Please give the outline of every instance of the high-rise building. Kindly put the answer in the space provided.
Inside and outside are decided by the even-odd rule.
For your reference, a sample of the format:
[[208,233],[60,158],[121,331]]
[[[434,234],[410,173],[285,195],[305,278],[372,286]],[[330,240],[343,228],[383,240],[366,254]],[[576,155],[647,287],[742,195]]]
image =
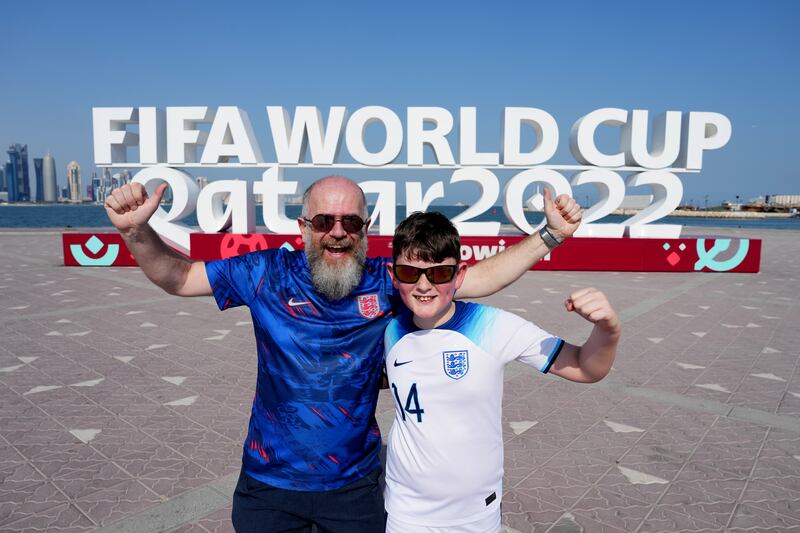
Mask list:
[[33,160],[35,173],[36,185],[35,198],[35,202],[39,203],[43,202],[44,183],[43,176],[43,158],[34,158]]
[[56,171],[55,162],[53,156],[48,152],[43,159],[44,202],[56,202],[58,199],[58,191]]
[[124,169],[121,173],[121,185],[130,184],[132,180],[132,177],[130,171],[126,169]]
[[69,191],[69,200],[74,203],[79,203],[82,201],[81,192],[81,186],[80,165],[75,161],[71,161],[67,167],[67,176]]
[[7,188],[5,176],[5,170],[4,165],[0,167],[0,192],[6,192]]
[[7,180],[9,202],[24,201],[30,201],[31,197],[30,192],[30,185],[28,168],[27,145],[14,144],[10,146],[7,152],[9,160],[6,166],[6,182]]
[[6,192],[6,201],[13,202],[17,201],[18,195],[18,189],[13,166],[11,162],[5,162],[5,169],[6,187],[4,192]]
[[93,195],[92,199],[96,202],[104,202],[106,194],[106,192],[102,184],[102,181],[95,171],[94,173],[93,171],[91,180]]

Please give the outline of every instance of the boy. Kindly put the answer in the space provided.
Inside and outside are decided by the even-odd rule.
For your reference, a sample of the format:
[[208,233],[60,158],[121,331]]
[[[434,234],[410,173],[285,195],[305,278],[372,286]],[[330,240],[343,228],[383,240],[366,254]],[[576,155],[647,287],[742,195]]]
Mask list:
[[571,345],[513,314],[492,307],[452,300],[464,277],[467,265],[460,260],[460,240],[456,229],[444,215],[433,213],[414,213],[398,226],[393,241],[392,280],[409,312],[392,320],[385,333],[386,366],[391,393],[396,401],[396,417],[388,439],[385,501],[387,513],[387,532],[497,532],[501,526],[500,498],[502,494],[503,460],[501,409],[504,365],[516,358],[544,373],[549,372],[571,381],[591,383],[602,379],[612,366],[620,333],[620,322],[603,293],[591,288],[574,292],[566,302],[567,311],[575,311],[595,325],[584,346]]

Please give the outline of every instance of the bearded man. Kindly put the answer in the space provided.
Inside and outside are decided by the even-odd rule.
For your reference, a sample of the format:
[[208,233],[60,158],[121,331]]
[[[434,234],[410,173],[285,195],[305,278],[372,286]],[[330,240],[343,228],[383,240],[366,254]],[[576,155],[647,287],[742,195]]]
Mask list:
[[[266,250],[218,261],[194,262],[168,248],[147,224],[167,186],[162,184],[150,198],[138,182],[113,191],[106,201],[107,213],[148,278],[169,293],[182,296],[214,296],[220,309],[247,304],[252,314],[258,354],[257,384],[243,455],[243,465],[233,499],[232,523],[237,531],[310,531],[351,533],[384,531],[383,497],[379,488],[381,435],[374,417],[383,360],[383,330],[401,302],[389,276],[390,258],[366,258],[368,219],[365,195],[355,182],[341,176],[329,176],[312,184],[305,192],[299,224],[305,251]],[[547,235],[535,234],[507,250],[470,268],[458,293],[459,299],[490,295],[517,279],[556,244],[573,233],[580,223],[581,208],[564,194],[552,202],[546,191]]]

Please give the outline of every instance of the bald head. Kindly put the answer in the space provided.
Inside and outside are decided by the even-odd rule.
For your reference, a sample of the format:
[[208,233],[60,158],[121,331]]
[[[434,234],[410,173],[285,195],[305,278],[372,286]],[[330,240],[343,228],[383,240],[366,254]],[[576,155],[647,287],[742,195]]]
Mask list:
[[357,214],[366,219],[368,215],[365,195],[362,189],[353,181],[346,177],[338,175],[330,175],[322,178],[312,183],[304,192],[303,197],[302,217],[308,217],[318,213],[321,205],[333,200],[337,203],[352,205],[357,202],[358,207]]

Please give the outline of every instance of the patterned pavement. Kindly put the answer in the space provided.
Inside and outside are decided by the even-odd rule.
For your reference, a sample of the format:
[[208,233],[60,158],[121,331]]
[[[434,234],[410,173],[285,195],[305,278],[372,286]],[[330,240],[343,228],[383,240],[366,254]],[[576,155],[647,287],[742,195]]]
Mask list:
[[[582,342],[589,330],[584,321],[562,310],[568,292],[591,284],[605,291],[624,320],[623,339],[614,369],[607,379],[595,385],[580,385],[541,375],[515,363],[507,368],[503,421],[506,455],[504,523],[508,532],[735,531],[800,531],[800,375],[796,372],[800,337],[800,241],[796,232],[724,230],[723,234],[764,239],[761,274],[699,274],[532,272],[505,291],[482,302],[508,309],[573,342]],[[244,309],[219,312],[210,298],[183,299],[160,292],[135,268],[66,268],[61,265],[59,232],[0,231],[0,531],[230,531],[230,496],[238,469],[256,371],[250,316]],[[389,394],[383,393],[377,411],[382,430],[387,433],[394,411]]]

